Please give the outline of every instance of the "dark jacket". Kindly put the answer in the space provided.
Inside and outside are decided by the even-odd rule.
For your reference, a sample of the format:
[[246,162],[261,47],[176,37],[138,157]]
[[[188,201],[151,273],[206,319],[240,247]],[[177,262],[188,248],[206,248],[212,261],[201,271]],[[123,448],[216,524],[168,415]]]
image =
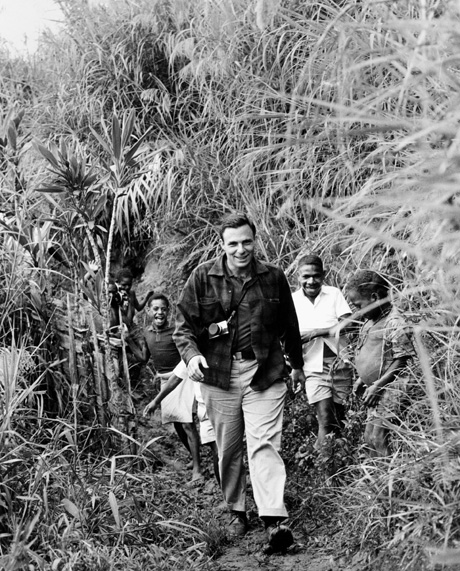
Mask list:
[[[209,368],[204,370],[204,383],[226,389],[229,387],[232,362],[232,344],[235,331],[230,326],[230,333],[213,339],[209,339],[207,326],[227,319],[234,308],[232,306],[233,286],[226,269],[225,254],[216,259],[198,266],[189,277],[178,303],[178,316],[173,337],[182,358],[187,364],[192,357],[201,354],[206,358]],[[303,365],[302,347],[297,318],[288,282],[283,272],[275,266],[255,260],[253,277],[247,286],[246,301],[250,305],[251,319],[251,345],[258,363],[258,369],[251,384],[252,389],[260,391],[264,390],[277,381],[286,377],[288,373],[281,342],[293,368],[301,369]]]

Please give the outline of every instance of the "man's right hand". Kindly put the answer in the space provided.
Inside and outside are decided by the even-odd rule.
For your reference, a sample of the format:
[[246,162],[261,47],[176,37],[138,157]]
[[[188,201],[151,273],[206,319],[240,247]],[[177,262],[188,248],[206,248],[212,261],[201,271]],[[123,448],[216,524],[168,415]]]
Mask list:
[[358,378],[353,385],[353,386],[352,390],[355,396],[361,397],[366,389],[366,385],[364,383],[361,379],[362,378]]
[[188,375],[191,380],[197,382],[202,382],[204,376],[202,370],[204,368],[209,368],[206,359],[201,355],[196,355],[191,358],[187,366]]

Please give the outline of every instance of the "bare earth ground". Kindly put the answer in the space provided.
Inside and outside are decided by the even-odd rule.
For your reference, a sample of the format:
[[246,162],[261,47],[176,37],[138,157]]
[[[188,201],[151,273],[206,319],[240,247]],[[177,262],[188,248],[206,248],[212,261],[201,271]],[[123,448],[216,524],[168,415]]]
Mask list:
[[[266,557],[260,549],[266,541],[262,521],[258,519],[249,485],[249,512],[250,530],[242,540],[227,543],[220,548],[221,553],[211,564],[210,568],[214,571],[248,571],[264,569],[269,570],[312,571],[357,571],[364,568],[355,557],[351,565],[345,565],[344,554],[339,552],[331,530],[318,528],[306,533],[312,526],[311,522],[298,522],[293,525],[295,543],[285,555],[276,554]],[[215,524],[224,528],[228,517],[221,494],[212,474],[210,453],[206,447],[202,447],[202,457],[207,479],[204,486],[188,489],[186,485],[191,476],[191,469],[187,466],[190,458],[175,434],[172,425],[161,425],[160,414],[158,410],[153,416],[139,427],[139,439],[146,441],[154,434],[161,437],[158,451],[165,465],[158,470],[158,477],[173,486],[177,486],[208,520],[214,520]],[[149,400],[142,399],[142,407]]]

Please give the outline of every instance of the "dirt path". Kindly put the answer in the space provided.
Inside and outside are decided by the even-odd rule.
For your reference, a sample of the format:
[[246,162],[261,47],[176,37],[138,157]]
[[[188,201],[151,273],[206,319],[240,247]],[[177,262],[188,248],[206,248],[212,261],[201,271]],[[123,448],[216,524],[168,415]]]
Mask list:
[[261,569],[287,571],[357,571],[363,567],[356,561],[347,566],[344,558],[340,556],[340,548],[337,544],[333,535],[329,535],[327,530],[319,531],[308,539],[300,529],[294,529],[295,542],[285,555],[277,554],[266,556],[261,551],[261,547],[265,542],[265,534],[259,519],[255,517],[252,528],[242,540],[226,547],[223,553],[216,561],[215,571],[255,571]]
[[[346,566],[336,547],[334,539],[327,530],[317,530],[308,538],[302,529],[294,529],[295,543],[285,555],[274,554],[270,556],[263,555],[261,548],[266,542],[264,529],[261,521],[257,516],[250,492],[248,495],[250,530],[243,539],[226,543],[221,546],[219,555],[211,563],[209,569],[213,571],[254,571],[264,569],[268,570],[305,571],[358,571],[359,566]],[[171,425],[162,426],[158,411],[151,420],[157,434],[163,435],[161,456],[167,463],[160,469],[163,478],[171,482],[180,489],[184,489],[192,471],[187,466],[189,459],[186,452],[178,442]],[[210,454],[203,450],[203,464],[206,469],[207,477],[206,484],[202,487],[185,491],[190,501],[204,514],[207,521],[213,521],[220,529],[224,530],[228,515],[223,505],[221,493],[212,475]]]
[[309,549],[301,545],[296,546],[291,552],[285,555],[273,555],[269,557],[265,557],[247,550],[245,543],[249,540],[244,540],[242,546],[236,547],[231,547],[226,550],[225,554],[216,561],[219,570],[224,571],[255,571],[261,569],[287,571],[338,571],[342,567],[338,567],[333,558],[316,550]]

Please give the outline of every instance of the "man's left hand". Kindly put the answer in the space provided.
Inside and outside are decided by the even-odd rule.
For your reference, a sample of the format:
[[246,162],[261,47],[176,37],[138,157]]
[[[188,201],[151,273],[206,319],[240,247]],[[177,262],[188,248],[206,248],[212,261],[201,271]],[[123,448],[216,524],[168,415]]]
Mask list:
[[306,380],[305,375],[302,369],[292,369],[290,376],[292,383],[293,387],[292,387],[295,392],[297,392],[297,387],[300,387],[301,390],[303,390],[305,385]]

